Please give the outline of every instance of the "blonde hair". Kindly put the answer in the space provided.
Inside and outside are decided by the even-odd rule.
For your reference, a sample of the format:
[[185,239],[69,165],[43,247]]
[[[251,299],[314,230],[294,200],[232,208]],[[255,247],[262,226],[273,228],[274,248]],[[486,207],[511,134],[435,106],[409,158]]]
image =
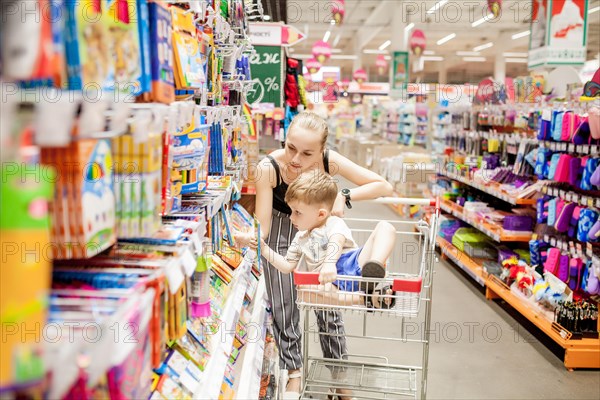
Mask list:
[[293,201],[300,201],[309,205],[322,204],[328,207],[329,211],[333,208],[338,192],[338,188],[334,179],[329,175],[318,170],[313,170],[301,174],[297,179],[292,182],[287,190],[285,197],[285,202],[289,203]]
[[321,144],[323,150],[326,144],[329,132],[328,125],[326,121],[321,117],[315,113],[307,111],[304,111],[295,116],[292,121],[289,127],[290,133],[295,127],[302,128],[308,130],[313,131],[321,135]]

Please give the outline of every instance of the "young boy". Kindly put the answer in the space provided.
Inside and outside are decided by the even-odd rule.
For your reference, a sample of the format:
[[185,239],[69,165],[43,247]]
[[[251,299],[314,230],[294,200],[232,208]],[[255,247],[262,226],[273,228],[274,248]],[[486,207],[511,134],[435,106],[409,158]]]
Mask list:
[[[369,278],[383,278],[385,274],[385,263],[394,248],[396,230],[393,226],[386,222],[379,222],[363,247],[358,247],[352,236],[351,231],[342,219],[330,215],[338,193],[338,188],[332,177],[320,171],[310,171],[299,176],[288,188],[285,199],[292,211],[290,218],[292,223],[299,231],[293,240],[285,257],[270,249],[265,242],[261,240],[261,250],[263,254],[272,265],[284,273],[290,273],[295,270],[302,271],[318,271],[321,286],[333,282],[337,289],[333,291],[321,290],[310,295],[310,302],[340,305],[365,305],[376,308],[391,308],[394,304],[391,287],[373,289],[371,284],[363,283],[360,288],[355,280],[336,280],[337,275],[358,276]],[[342,292],[357,292],[364,291],[366,295],[349,295]]]

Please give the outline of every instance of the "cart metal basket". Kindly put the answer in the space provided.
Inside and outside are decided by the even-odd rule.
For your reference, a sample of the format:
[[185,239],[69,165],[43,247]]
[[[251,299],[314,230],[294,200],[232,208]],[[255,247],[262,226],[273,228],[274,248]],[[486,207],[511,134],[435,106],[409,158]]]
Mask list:
[[[427,199],[387,198],[376,200],[380,203],[387,203],[436,206],[428,221],[420,220],[388,221],[396,227],[396,245],[386,267],[386,277],[381,279],[350,276],[337,276],[337,282],[364,287],[368,285],[391,288],[392,293],[379,295],[377,305],[389,304],[385,307],[377,308],[367,301],[365,292],[342,292],[334,285],[320,285],[317,272],[294,272],[294,280],[298,290],[297,305],[304,314],[303,356],[304,360],[302,399],[322,399],[334,397],[337,389],[350,390],[354,399],[387,399],[426,398],[433,275],[435,256],[435,237],[438,229],[439,209],[438,202]],[[345,336],[347,340],[372,342],[370,355],[349,354],[343,359],[329,359],[311,355],[311,346],[318,336]],[[343,312],[345,318],[359,319],[353,325],[345,323],[346,333],[320,332],[316,325],[311,324],[311,311],[316,313],[329,312]],[[378,221],[359,219],[345,219],[359,245],[364,244]],[[390,355],[400,342],[421,347],[412,353],[415,363],[407,363],[403,351],[395,361]]]

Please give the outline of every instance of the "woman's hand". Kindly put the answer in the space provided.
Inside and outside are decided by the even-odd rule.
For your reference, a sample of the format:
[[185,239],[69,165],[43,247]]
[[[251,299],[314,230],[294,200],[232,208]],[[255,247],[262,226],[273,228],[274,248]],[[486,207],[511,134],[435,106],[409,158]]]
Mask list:
[[332,209],[331,215],[336,216],[342,218],[344,217],[344,210],[346,199],[341,193],[338,193]]

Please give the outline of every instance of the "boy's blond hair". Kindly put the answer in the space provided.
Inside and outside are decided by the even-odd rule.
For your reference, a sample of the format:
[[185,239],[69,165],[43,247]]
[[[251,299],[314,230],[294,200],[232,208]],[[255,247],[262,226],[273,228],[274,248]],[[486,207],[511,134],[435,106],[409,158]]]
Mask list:
[[300,201],[309,205],[322,204],[326,206],[330,212],[333,207],[338,193],[337,184],[331,176],[318,170],[314,170],[303,173],[291,183],[286,193],[285,200],[288,204],[293,201]]

